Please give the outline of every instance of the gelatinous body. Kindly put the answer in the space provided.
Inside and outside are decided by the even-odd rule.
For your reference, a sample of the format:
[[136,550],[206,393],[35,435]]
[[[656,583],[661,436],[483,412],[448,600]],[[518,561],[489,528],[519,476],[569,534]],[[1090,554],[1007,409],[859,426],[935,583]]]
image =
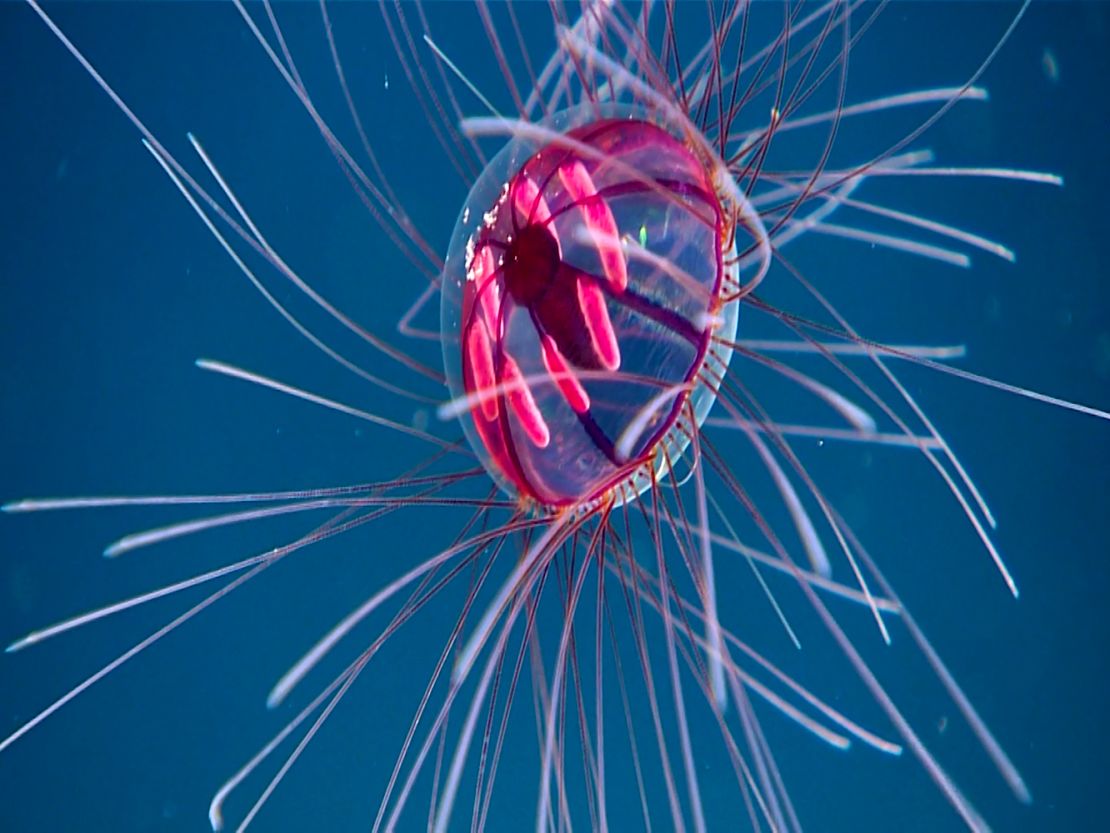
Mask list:
[[[490,206],[472,193],[465,216],[481,211],[479,226],[471,232],[464,221],[448,260],[448,271],[461,285],[457,391],[473,398],[472,423],[488,469],[511,491],[549,507],[576,504],[596,499],[650,460],[696,389],[713,336],[723,321],[732,226],[706,165],[686,143],[649,121],[631,117],[595,119],[556,135],[509,174]],[[490,182],[479,181],[474,192],[491,193]],[[503,177],[496,161],[484,178]]]

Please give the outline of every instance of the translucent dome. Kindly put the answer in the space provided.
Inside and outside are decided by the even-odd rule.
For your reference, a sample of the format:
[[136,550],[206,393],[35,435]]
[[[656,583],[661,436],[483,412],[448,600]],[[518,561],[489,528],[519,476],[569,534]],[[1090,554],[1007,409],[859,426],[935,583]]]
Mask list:
[[738,302],[726,300],[739,289],[733,219],[726,214],[708,167],[687,144],[639,113],[592,107],[558,114],[510,143],[491,161],[470,191],[453,234],[443,274],[441,320],[446,378],[470,444],[494,479],[510,493],[548,508],[588,504],[614,489],[619,503],[644,490],[686,448],[695,427],[708,415],[716,385],[727,367],[736,330]]

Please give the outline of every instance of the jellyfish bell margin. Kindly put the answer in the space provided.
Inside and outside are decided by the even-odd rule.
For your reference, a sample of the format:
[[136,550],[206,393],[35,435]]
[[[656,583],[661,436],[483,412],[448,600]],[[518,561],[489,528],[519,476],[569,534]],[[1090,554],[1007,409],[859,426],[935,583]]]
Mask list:
[[[604,498],[618,506],[643,493],[680,458],[711,408],[717,383],[727,370],[737,329],[742,264],[749,278],[766,271],[769,251],[761,221],[707,142],[689,121],[667,130],[663,118],[640,107],[593,102],[532,123],[502,122],[511,138],[477,179],[461,210],[445,263],[441,304],[444,365],[453,401],[439,411],[445,419],[459,414],[466,435],[493,478],[508,492],[540,509],[593,506]],[[737,230],[756,238],[738,253]]]

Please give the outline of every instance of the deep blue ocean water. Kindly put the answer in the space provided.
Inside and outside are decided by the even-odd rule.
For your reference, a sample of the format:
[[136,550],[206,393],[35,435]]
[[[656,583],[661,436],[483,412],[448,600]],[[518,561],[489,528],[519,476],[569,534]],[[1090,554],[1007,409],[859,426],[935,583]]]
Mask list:
[[[198,356],[226,360],[405,422],[430,416],[357,382],[290,332],[227,259],[139,143],[137,133],[28,8],[0,4],[1,139],[0,167],[0,500],[49,495],[182,493],[303,488],[393,477],[421,458],[422,446],[336,414],[197,370]],[[995,538],[1023,590],[1014,602],[941,483],[907,452],[835,447],[812,463],[1017,764],[1035,796],[1030,808],[1015,803],[899,630],[886,651],[862,615],[852,631],[926,741],[999,831],[1103,830],[1106,774],[1110,761],[1107,598],[1110,593],[1110,424],[912,368],[903,375],[979,483],[1000,522]],[[943,163],[1024,167],[1063,174],[1065,188],[987,181],[879,182],[869,196],[998,238],[1018,251],[1015,265],[977,253],[968,271],[822,237],[799,242],[790,252],[861,330],[883,341],[966,344],[963,368],[1066,398],[1110,409],[1110,263],[1105,205],[1110,131],[1110,12],[1102,3],[1037,3],[982,80],[993,100],[960,107],[919,141]],[[210,793],[282,725],[263,703],[271,683],[322,631],[380,584],[446,542],[459,517],[413,511],[291,559],[114,674],[0,755],[0,832],[203,830]],[[318,135],[230,5],[96,3],[51,7],[60,25],[171,151],[199,173],[185,133],[196,133],[282,255],[340,307],[377,332],[388,333],[424,285],[355,199]],[[284,542],[305,527],[281,522],[227,530],[106,562],[99,551],[121,535],[184,517],[181,513],[121,510],[0,517],[0,641],[6,643],[55,620]],[[358,684],[257,821],[259,830],[367,830],[403,727],[453,614],[449,604],[418,624]],[[361,114],[398,192],[433,247],[443,250],[467,189],[431,135],[372,7],[340,3],[334,22]],[[944,831],[963,828],[909,755],[894,761],[865,749],[831,751],[765,710],[762,714],[807,831]],[[966,80],[1005,27],[1013,5],[894,2],[851,60],[850,100]],[[166,600],[0,660],[0,734],[4,734],[201,596]],[[308,84],[351,143],[314,4],[278,6]],[[436,39],[507,110],[511,105],[471,9],[431,4]],[[820,694],[891,735],[841,662],[808,648],[802,664]],[[530,830],[535,792],[500,799],[490,830]],[[759,607],[749,581],[722,590],[722,607]],[[706,767],[705,794],[727,794],[732,771]],[[873,135],[846,125],[841,147],[874,150]],[[505,767],[536,768],[532,746],[509,751]],[[746,816],[717,810],[709,829],[738,830]],[[229,809],[237,820],[265,782],[257,777]],[[340,334],[337,343],[377,371],[384,363]],[[761,608],[765,639],[787,653],[771,615]],[[392,338],[434,365],[437,349]],[[528,30],[537,54],[550,46],[550,31]],[[915,122],[900,114],[883,128],[896,134]],[[299,299],[275,277],[269,284],[287,302]],[[418,812],[404,829],[424,829]],[[530,705],[516,715],[529,729]]]

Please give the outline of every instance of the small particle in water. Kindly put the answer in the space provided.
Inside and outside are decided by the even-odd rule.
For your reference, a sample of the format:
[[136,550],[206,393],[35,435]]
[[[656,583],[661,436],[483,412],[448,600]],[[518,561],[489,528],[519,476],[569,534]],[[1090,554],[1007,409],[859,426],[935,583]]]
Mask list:
[[388,73],[384,73],[384,89],[388,91],[389,89],[389,80]]
[[1043,71],[1046,77],[1051,83],[1059,83],[1059,65],[1054,51],[1049,47],[1045,47],[1042,53],[1041,62]]

